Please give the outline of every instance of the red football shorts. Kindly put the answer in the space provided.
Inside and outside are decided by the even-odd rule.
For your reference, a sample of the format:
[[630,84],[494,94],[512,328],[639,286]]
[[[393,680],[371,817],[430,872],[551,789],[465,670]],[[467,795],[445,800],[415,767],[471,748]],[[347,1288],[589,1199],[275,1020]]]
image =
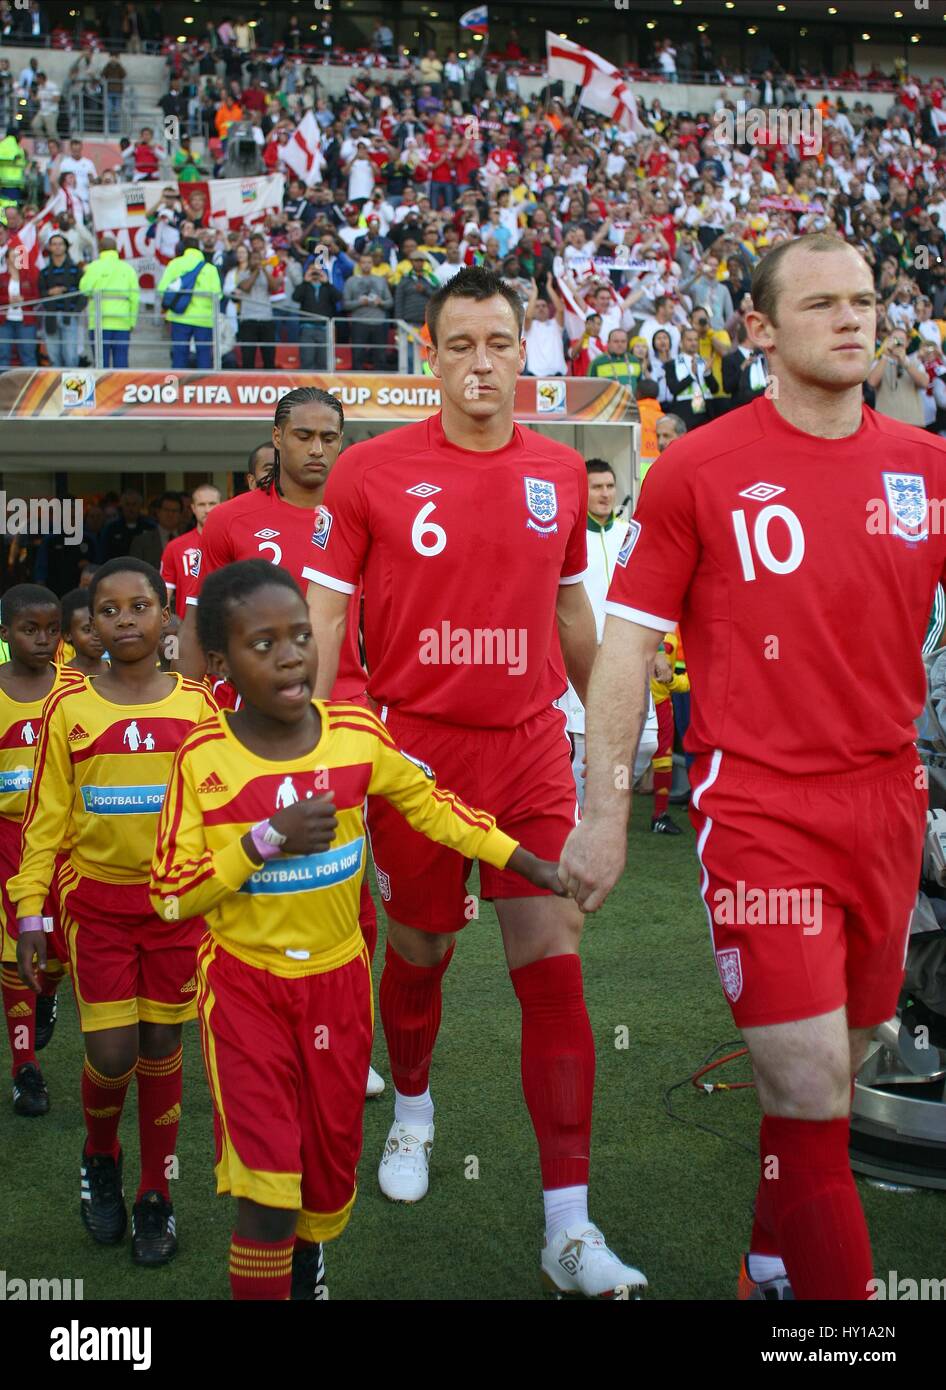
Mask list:
[[208,934],[198,953],[199,1011],[204,1058],[214,1105],[217,1192],[250,1199],[263,1206],[299,1211],[296,1234],[312,1243],[336,1238],[345,1229],[355,1199],[357,1166],[362,1146],[362,1118],[372,1042],[373,1012],[370,968],[366,949],[343,967],[289,979],[238,960]]
[[67,944],[82,1033],[86,1033],[147,1022],[175,1025],[196,1017],[196,949],[206,930],[203,918],[167,923],[152,910],[146,885],[117,885],[82,876],[67,861],[56,874],[63,931]]
[[893,1017],[902,983],[910,920],[917,894],[928,799],[913,746],[883,767],[842,776],[786,777],[719,752],[697,757],[691,768],[691,819],[696,831],[702,895],[707,909],[717,969],[738,1027],[773,1025],[817,1016],[846,1006],[849,1027],[866,1029]]
[[[577,823],[578,811],[565,714],[553,707],[510,729],[460,727],[405,715],[389,707],[380,713],[398,747],[431,767],[440,786],[458,795],[470,805],[493,814],[500,828],[537,856],[557,862],[567,836]],[[382,798],[368,797],[368,825],[380,891],[388,913],[397,922],[434,933],[456,932],[468,921],[466,883],[473,862],[417,833],[391,804]],[[480,864],[480,890],[484,900],[549,895],[515,873]]]
[[[21,852],[22,823],[0,815],[0,962],[11,964],[16,961],[16,939],[9,928],[15,927],[15,905],[9,897],[7,883],[19,872]],[[59,919],[58,900],[52,887],[44,907],[44,916],[53,918],[54,930],[46,935],[47,959],[64,963],[67,959],[67,952]]]

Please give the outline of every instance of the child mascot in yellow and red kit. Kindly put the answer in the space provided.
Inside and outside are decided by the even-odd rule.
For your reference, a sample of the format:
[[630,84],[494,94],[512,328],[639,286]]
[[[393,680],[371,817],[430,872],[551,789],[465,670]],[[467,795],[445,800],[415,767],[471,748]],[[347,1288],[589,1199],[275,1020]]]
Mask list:
[[229,680],[242,697],[239,711],[221,711],[186,737],[172,766],[150,882],[153,907],[169,921],[202,914],[209,929],[198,960],[199,1012],[205,1062],[214,1103],[217,1188],[239,1199],[228,1270],[234,1299],[309,1299],[325,1297],[323,1243],[342,1234],[353,1208],[373,1026],[370,963],[357,918],[367,848],[363,809],[366,795],[387,797],[415,829],[452,848],[561,892],[555,865],[529,854],[498,829],[493,818],[438,786],[430,769],[398,749],[385,726],[370,710],[350,702],[313,699],[318,663],[306,603],[290,575],[260,559],[231,564],[207,576],[198,610],[198,635],[210,671]]
[[66,951],[58,927],[56,907],[51,896],[40,913],[49,940],[45,969],[37,975],[35,990],[20,979],[16,964],[16,912],[8,889],[20,866],[22,825],[46,708],[52,695],[71,680],[81,680],[80,676],[53,663],[61,632],[60,602],[50,590],[36,584],[20,584],[9,589],[0,600],[0,638],[7,644],[11,658],[0,666],[0,992],[12,1057],[14,1113],[28,1117],[44,1116],[49,1110],[49,1093],[35,1054],[48,1044],[55,1024],[58,986],[63,976]]
[[196,1015],[196,948],[205,928],[199,920],[172,924],[154,914],[147,893],[158,818],[173,757],[185,736],[217,708],[202,686],[158,669],[158,650],[168,613],[166,588],[155,568],[131,556],[112,560],[97,570],[87,594],[94,631],[109,652],[110,665],[98,676],[76,672],[47,702],[23,819],[22,855],[18,873],[7,886],[17,917],[17,958],[21,979],[37,992],[48,963],[42,913],[54,881],[85,1047],[81,1089],[86,1136],[82,1151],[80,1213],[88,1233],[99,1245],[119,1245],[127,1228],[119,1127],[129,1085],[136,1079],[142,1169],[132,1216],[132,1258],[140,1265],[164,1265],[177,1251],[176,1221],[168,1187],[182,1110],[182,1024]]

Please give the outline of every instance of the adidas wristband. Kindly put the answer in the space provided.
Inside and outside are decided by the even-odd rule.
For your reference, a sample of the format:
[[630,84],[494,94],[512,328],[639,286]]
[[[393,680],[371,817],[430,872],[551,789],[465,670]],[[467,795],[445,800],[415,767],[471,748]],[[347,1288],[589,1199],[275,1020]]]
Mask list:
[[274,843],[266,838],[267,831],[271,829],[271,821],[265,820],[252,827],[250,834],[254,845],[261,858],[266,861],[281,854],[281,845]]

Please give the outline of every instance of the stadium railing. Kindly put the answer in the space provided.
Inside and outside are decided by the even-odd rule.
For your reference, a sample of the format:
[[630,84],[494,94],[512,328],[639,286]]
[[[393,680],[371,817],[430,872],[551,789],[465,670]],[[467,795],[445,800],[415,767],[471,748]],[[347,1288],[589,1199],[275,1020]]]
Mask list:
[[[383,328],[380,342],[367,343],[359,331],[359,320],[341,316],[331,318],[309,314],[288,306],[274,306],[274,339],[235,338],[234,320],[221,307],[221,296],[197,290],[193,296],[211,299],[212,318],[210,346],[212,369],[260,370],[264,351],[273,353],[273,370],[342,373],[358,369],[403,374],[420,374],[424,347],[417,327],[396,319],[373,320],[371,326]],[[128,303],[125,291],[100,290],[85,294],[86,306],[75,314],[77,338],[77,361],[64,364],[61,369],[104,368],[106,343],[104,323],[116,306]],[[156,302],[139,304],[138,318],[129,340],[129,368],[151,370],[168,369],[171,359],[171,335],[155,291],[141,292]],[[38,320],[36,327],[37,347],[48,347],[45,317],[59,314],[62,297],[25,300],[18,307]],[[23,363],[14,342],[7,366],[0,366],[1,373]],[[0,346],[7,343],[6,323],[7,305],[0,308]],[[254,366],[242,365],[252,351]]]

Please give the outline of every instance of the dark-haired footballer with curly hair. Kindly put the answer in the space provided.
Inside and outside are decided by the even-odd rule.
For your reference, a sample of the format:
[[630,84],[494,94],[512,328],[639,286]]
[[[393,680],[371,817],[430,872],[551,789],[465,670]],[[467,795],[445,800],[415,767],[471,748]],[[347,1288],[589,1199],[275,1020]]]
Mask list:
[[153,864],[150,896],[155,911],[205,915],[209,931],[198,956],[199,1007],[205,1060],[215,1108],[217,1190],[238,1198],[238,1217],[230,1248],[230,1280],[234,1299],[310,1299],[322,1296],[322,1243],[341,1235],[353,1206],[373,1019],[369,957],[358,924],[359,892],[366,861],[365,798],[390,800],[418,833],[500,868],[509,865],[532,882],[556,890],[555,869],[500,832],[493,817],[438,786],[430,769],[400,751],[380,719],[353,702],[313,700],[319,660],[304,599],[287,572],[256,560],[224,567],[207,578],[198,610],[199,635],[211,669],[228,676],[242,697],[237,712],[223,711],[186,737],[172,767]]
[[[157,571],[143,559],[115,558],[98,569],[86,594],[95,630],[110,654],[110,665],[99,676],[72,672],[72,680],[52,695],[46,707],[23,819],[22,856],[18,873],[7,886],[17,917],[17,959],[21,980],[39,993],[47,960],[42,908],[54,878],[86,1051],[81,1085],[86,1134],[81,1161],[81,1219],[94,1240],[103,1246],[120,1243],[127,1227],[119,1127],[128,1084],[137,1076],[141,1171],[132,1222],[132,1258],[142,1265],[166,1264],[177,1249],[174,1214],[169,1194],[167,1158],[175,1152],[182,1097],[181,1023],[196,1016],[196,946],[204,930],[201,921],[174,922],[156,916],[148,899],[148,884],[158,819],[173,757],[185,736],[218,708],[202,685],[158,670],[156,659],[168,602],[166,588]],[[65,843],[69,851],[57,868],[57,854]]]

